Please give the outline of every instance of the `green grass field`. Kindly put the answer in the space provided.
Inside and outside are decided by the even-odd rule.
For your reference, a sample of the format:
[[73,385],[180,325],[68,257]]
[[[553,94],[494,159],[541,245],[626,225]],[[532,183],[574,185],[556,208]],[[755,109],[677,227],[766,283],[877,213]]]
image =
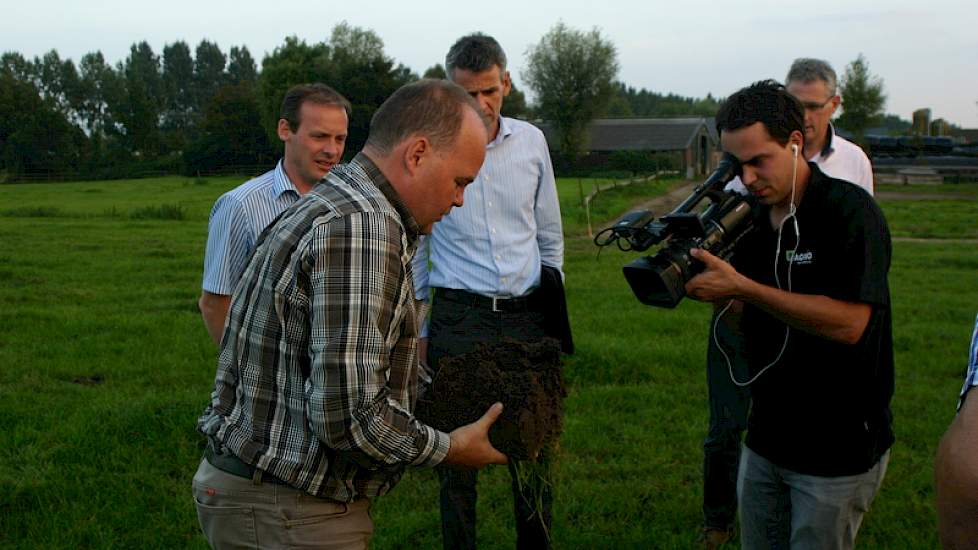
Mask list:
[[[188,487],[203,447],[194,422],[208,400],[217,357],[196,311],[208,211],[216,197],[242,179],[165,179],[0,186],[0,548],[204,548]],[[570,392],[556,478],[554,537],[558,548],[689,548],[700,525],[702,440],[707,422],[704,364],[709,305],[687,301],[669,311],[642,306],[633,298],[621,274],[621,266],[636,256],[609,249],[599,254],[588,238],[580,199],[596,182],[573,179],[558,183],[566,231],[566,279],[570,312],[578,352],[565,363]],[[897,438],[885,483],[860,532],[861,548],[933,548],[937,546],[931,463],[939,437],[952,418],[978,301],[977,201],[949,198],[942,200],[882,200],[896,239],[891,274],[897,378],[893,405]],[[391,494],[375,502],[375,549],[434,548],[440,544],[435,475],[429,470],[413,470]],[[479,534],[483,548],[511,548],[513,538],[508,476],[504,468],[489,468],[480,483]],[[663,180],[600,194],[591,212],[597,230],[630,207],[676,183]],[[978,194],[978,184],[921,188],[920,193]]]

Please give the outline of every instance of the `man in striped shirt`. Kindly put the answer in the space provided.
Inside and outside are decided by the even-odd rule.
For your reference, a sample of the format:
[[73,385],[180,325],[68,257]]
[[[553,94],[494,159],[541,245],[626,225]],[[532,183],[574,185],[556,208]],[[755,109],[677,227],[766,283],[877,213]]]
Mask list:
[[[527,122],[500,116],[504,97],[512,90],[504,51],[494,39],[479,33],[458,39],[445,58],[448,78],[463,87],[477,100],[491,127],[485,162],[467,194],[468,208],[456,210],[439,223],[421,247],[415,260],[416,288],[419,299],[431,299],[429,288],[434,290],[431,318],[422,342],[422,357],[436,370],[440,358],[459,355],[475,349],[480,343],[494,343],[506,337],[524,342],[544,338],[543,300],[538,292],[543,264],[559,271],[563,260],[563,240],[559,206],[548,148],[542,132]],[[467,469],[448,467],[437,469],[441,483],[441,505],[444,548],[476,548],[476,471]],[[547,484],[538,510],[531,495],[524,495],[512,467],[518,548],[550,548],[551,487]]]
[[347,136],[350,102],[327,85],[317,83],[292,87],[284,97],[277,132],[284,145],[284,156],[274,169],[224,194],[216,201],[210,216],[201,296],[198,303],[208,333],[216,344],[220,343],[233,289],[243,273],[259,235],[279,214],[312,188],[342,157]]
[[442,463],[478,468],[507,461],[488,441],[488,430],[503,408],[497,402],[479,421],[445,434],[417,421],[412,412],[419,393],[418,330],[411,265],[418,237],[455,206],[462,206],[464,187],[474,180],[484,158],[488,132],[476,106],[463,89],[446,81],[426,80],[399,88],[374,114],[365,148],[348,164],[338,167],[284,213],[261,237],[233,297],[210,404],[197,424],[210,443],[192,483],[200,522],[212,547],[278,548],[283,547],[366,548],[374,528],[368,512],[371,498],[386,494],[398,481],[405,465],[432,466]]

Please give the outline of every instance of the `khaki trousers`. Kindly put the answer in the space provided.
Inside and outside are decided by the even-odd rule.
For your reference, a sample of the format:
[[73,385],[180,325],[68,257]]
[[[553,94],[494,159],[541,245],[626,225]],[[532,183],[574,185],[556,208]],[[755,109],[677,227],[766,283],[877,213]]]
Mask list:
[[203,458],[193,479],[193,492],[199,522],[208,541],[213,548],[220,550],[228,548],[316,548],[334,550],[367,550],[374,528],[369,514],[370,500],[361,499],[348,503],[319,498],[289,486],[265,482],[257,484],[252,480],[227,473],[212,466]]

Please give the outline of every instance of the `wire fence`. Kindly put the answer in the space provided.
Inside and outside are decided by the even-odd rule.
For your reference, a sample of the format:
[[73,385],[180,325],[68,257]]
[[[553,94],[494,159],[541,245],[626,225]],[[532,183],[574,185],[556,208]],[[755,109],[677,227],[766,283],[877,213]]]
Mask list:
[[679,171],[673,170],[661,170],[649,175],[623,180],[615,180],[603,186],[599,183],[595,185],[594,189],[586,196],[582,200],[582,204],[584,208],[587,226],[588,237],[593,239],[593,233],[590,212],[590,204],[600,193],[638,183],[645,183],[662,177],[679,175]]

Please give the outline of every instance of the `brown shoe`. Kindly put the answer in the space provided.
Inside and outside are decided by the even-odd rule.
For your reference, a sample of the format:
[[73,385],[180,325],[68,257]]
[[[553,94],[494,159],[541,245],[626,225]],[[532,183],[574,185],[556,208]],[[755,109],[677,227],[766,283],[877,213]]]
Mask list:
[[704,527],[701,532],[697,540],[697,544],[701,547],[709,550],[713,550],[719,548],[733,538],[733,531],[709,527]]

